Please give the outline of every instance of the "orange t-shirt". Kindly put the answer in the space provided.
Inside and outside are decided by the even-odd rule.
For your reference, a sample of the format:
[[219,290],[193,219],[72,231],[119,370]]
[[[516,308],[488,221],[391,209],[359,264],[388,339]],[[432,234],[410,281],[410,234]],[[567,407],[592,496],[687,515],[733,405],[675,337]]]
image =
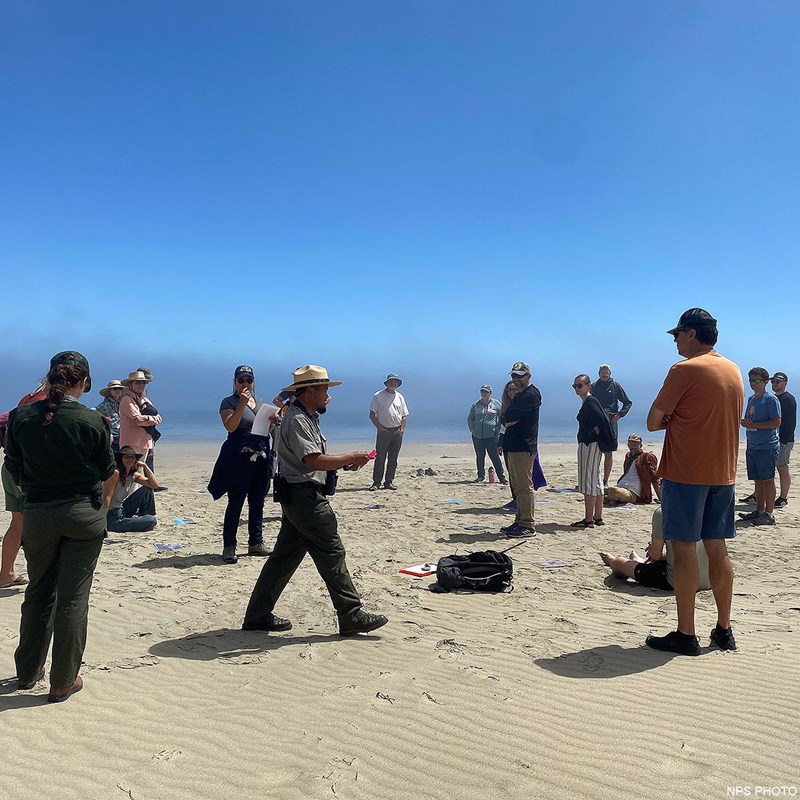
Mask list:
[[715,351],[676,363],[671,368],[653,405],[670,416],[661,460],[657,475],[665,479],[682,483],[702,485],[731,485],[735,483],[739,445],[740,423],[742,417],[744,389],[739,367]]

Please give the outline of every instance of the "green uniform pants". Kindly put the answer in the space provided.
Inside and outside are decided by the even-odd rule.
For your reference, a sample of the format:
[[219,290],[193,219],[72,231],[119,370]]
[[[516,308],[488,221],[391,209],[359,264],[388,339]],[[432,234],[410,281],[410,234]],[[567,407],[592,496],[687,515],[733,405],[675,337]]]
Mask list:
[[21,610],[20,640],[15,657],[18,678],[23,681],[32,680],[44,665],[51,640],[53,644],[50,685],[59,687],[71,685],[78,675],[86,643],[89,595],[94,571],[102,545],[106,527],[105,507],[95,508],[89,499],[82,498],[59,502],[27,504],[24,513],[22,546],[26,557],[29,580]]
[[290,502],[282,505],[282,522],[273,552],[268,558],[254,587],[245,615],[245,624],[257,622],[272,613],[280,595],[307,553],[311,555],[315,565],[327,588],[334,606],[340,618],[347,618],[360,609],[361,599],[352,582],[345,560],[345,549],[338,534],[336,517],[327,499],[318,488],[304,484],[289,484]]

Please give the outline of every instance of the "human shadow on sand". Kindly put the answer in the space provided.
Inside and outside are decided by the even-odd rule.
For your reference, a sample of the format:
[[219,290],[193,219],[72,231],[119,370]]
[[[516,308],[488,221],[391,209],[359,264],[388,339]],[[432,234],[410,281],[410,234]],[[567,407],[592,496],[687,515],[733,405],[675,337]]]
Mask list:
[[[304,646],[312,644],[322,644],[341,643],[344,637],[332,631],[330,635],[316,634],[295,635],[291,633],[271,633],[256,631],[244,631],[237,629],[215,629],[159,642],[151,646],[148,651],[152,655],[165,658],[180,658],[194,660],[208,661],[220,658],[234,659],[256,654],[273,651],[286,646]],[[371,642],[381,641],[381,636],[361,634],[355,637],[345,638]]]
[[32,693],[28,691],[17,693],[18,681],[15,675],[11,677],[0,679],[0,712],[30,707],[39,706],[47,703],[47,693]]
[[133,564],[134,567],[146,569],[168,568],[185,569],[197,566],[216,566],[220,567],[224,566],[218,553],[210,554],[158,556]]
[[512,541],[505,534],[498,531],[481,531],[479,532],[450,533],[447,537],[441,537],[435,540],[436,543],[458,543],[471,544],[481,542],[492,542],[501,541],[505,542]]
[[644,645],[628,648],[617,645],[605,645],[605,646],[590,648],[552,658],[535,659],[534,664],[561,677],[584,679],[607,679],[640,673],[663,666],[674,658],[676,654],[654,650]]
[[497,507],[499,508],[454,508],[451,513],[460,514],[485,515],[489,514],[494,515],[501,515],[505,513],[504,509]]
[[659,597],[668,597],[674,595],[673,591],[664,590],[656,588],[645,587],[630,579],[618,577],[611,573],[604,577],[604,584],[613,591],[640,597],[656,596]]

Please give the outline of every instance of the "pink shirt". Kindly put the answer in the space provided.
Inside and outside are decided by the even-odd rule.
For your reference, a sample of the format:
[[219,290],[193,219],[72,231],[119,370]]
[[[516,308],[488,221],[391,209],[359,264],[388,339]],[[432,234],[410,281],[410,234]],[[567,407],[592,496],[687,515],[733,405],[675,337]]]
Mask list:
[[152,449],[154,444],[149,432],[144,429],[145,426],[152,426],[157,424],[157,417],[141,414],[139,406],[133,396],[125,392],[119,403],[120,425],[119,447],[130,446],[139,450]]

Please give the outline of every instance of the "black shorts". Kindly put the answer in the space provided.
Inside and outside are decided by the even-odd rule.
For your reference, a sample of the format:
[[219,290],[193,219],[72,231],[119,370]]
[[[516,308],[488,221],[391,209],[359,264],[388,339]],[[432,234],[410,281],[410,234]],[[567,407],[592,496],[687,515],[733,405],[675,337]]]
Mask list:
[[669,591],[673,591],[673,587],[669,583],[667,579],[667,562],[664,558],[658,561],[647,563],[641,563],[636,566],[634,572],[634,577],[637,582],[644,587],[653,588]]

